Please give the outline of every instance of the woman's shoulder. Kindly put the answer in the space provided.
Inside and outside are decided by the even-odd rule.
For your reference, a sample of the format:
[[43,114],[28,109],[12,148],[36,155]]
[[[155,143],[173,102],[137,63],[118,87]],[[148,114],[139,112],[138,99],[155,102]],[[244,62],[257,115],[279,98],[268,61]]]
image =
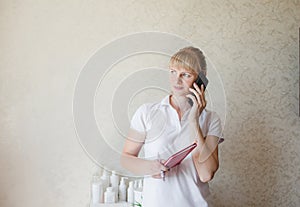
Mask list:
[[154,110],[159,109],[161,105],[160,102],[153,102],[151,103],[146,103],[142,104],[139,108],[140,108],[144,111],[146,112]]
[[163,100],[154,102],[143,103],[138,109],[146,112],[159,109],[167,104],[167,98],[166,96]]
[[217,112],[207,109],[204,109],[200,117],[200,119],[210,122],[218,120],[220,120],[220,116],[217,113]]
[[205,116],[214,117],[219,117],[219,114],[218,116],[217,112],[210,110],[205,108],[203,111]]
[[150,112],[159,108],[159,103],[145,103],[141,104],[137,109],[136,112],[145,113],[146,113]]
[[213,135],[219,137],[219,143],[223,142],[224,141],[223,130],[222,122],[220,116],[216,113],[218,112],[212,111],[205,109],[203,114],[205,115],[202,117],[201,117],[203,125],[207,128],[208,131],[207,132],[208,135]]

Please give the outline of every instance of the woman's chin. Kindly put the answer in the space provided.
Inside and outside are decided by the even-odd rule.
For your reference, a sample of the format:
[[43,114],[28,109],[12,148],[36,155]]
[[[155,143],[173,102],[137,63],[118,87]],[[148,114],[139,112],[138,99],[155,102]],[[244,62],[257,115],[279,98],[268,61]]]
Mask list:
[[186,97],[186,96],[188,93],[184,91],[173,91],[172,94],[173,96],[178,97]]

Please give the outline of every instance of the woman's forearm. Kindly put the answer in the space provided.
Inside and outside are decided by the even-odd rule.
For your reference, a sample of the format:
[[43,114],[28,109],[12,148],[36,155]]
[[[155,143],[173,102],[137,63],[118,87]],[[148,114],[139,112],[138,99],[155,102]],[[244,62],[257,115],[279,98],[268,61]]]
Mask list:
[[202,182],[206,182],[210,181],[213,177],[219,166],[219,164],[217,156],[217,148],[212,154],[212,155],[207,158],[204,162],[201,159],[201,154],[199,153],[193,154],[193,160],[195,164],[199,177]]
[[195,164],[199,177],[202,182],[206,182],[210,181],[213,177],[219,166],[218,155],[218,147],[217,149],[218,141],[218,137],[212,136],[207,136],[205,139],[203,136],[202,131],[198,123],[193,123],[189,126],[191,126],[191,132],[192,136],[194,136],[198,145],[194,153],[193,154],[193,160]]
[[154,175],[159,174],[161,169],[162,169],[162,165],[156,160],[146,160],[130,154],[123,153],[121,157],[121,164],[123,167],[136,175],[141,176],[150,175]]

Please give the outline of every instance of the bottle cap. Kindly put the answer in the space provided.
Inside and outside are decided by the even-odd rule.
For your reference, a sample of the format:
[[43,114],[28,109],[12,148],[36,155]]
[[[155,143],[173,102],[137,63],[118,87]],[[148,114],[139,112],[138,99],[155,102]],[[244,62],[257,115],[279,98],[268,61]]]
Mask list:
[[120,185],[127,185],[125,183],[125,179],[129,179],[126,177],[121,177]]
[[143,184],[141,179],[140,181],[139,179],[138,188],[142,189],[143,188]]
[[108,192],[112,192],[113,191],[113,187],[107,187],[106,191]]
[[106,177],[109,176],[109,172],[108,171],[104,169],[102,175],[102,176]]
[[133,183],[134,185],[133,181],[130,181],[129,183],[129,187],[133,187]]

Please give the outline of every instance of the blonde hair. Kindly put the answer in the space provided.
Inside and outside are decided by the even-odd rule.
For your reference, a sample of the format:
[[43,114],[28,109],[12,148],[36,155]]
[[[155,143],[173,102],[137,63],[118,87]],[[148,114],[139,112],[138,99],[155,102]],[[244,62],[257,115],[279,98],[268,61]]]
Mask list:
[[203,53],[200,49],[190,46],[191,47],[186,47],[181,49],[171,57],[169,64],[169,66],[184,67],[182,68],[196,72],[198,75],[201,71],[202,72],[206,75],[207,68],[206,67],[206,62],[205,57]]

